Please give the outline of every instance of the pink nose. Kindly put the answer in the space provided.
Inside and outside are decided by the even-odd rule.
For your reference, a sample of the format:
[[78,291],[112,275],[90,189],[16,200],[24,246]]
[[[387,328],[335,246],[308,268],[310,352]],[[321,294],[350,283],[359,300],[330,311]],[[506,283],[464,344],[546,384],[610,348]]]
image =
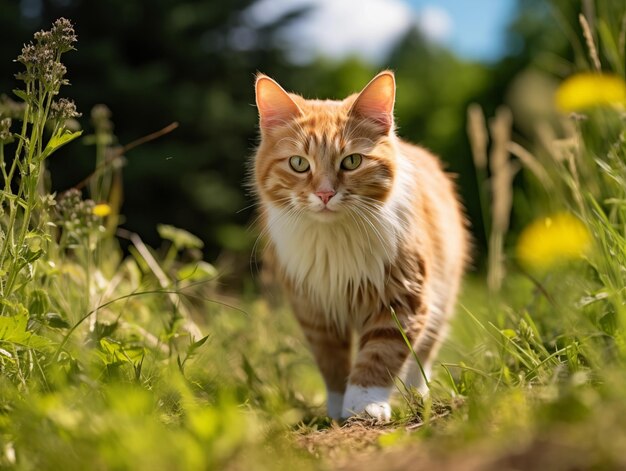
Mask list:
[[337,193],[334,191],[319,191],[315,193],[321,200],[325,204],[329,203],[327,202]]

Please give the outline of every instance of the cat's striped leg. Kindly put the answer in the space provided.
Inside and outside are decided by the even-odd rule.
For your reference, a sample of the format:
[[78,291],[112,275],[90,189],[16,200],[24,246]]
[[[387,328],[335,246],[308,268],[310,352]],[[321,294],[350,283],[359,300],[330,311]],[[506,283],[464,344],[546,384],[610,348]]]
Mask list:
[[419,365],[411,355],[405,366],[406,370],[403,380],[404,386],[415,389],[422,397],[429,395],[429,382],[431,378],[432,364],[432,359],[422,354],[416,350],[420,363]]
[[423,329],[421,329],[413,345],[415,355],[419,361],[419,365],[412,353],[406,365],[406,374],[404,378],[404,384],[410,388],[415,388],[420,395],[425,396],[429,394],[429,387],[428,383],[431,378],[432,365],[442,344],[447,332],[447,319],[437,307],[431,306],[429,310],[429,314]]
[[[389,398],[394,387],[394,380],[401,372],[410,352],[401,332],[396,325],[389,311],[370,318],[361,331],[359,343],[359,349],[355,364],[350,375],[343,405],[342,416],[347,417],[364,413],[380,421],[388,421],[391,417],[391,409],[389,403]],[[405,334],[412,343],[419,329],[408,317],[397,311],[399,320],[404,327]]]
[[326,385],[327,393],[327,404],[328,416],[334,419],[340,419],[348,376],[350,371],[351,337],[349,333],[341,334],[337,332],[335,328],[331,327],[320,321],[315,321],[297,316],[303,331],[308,341]]

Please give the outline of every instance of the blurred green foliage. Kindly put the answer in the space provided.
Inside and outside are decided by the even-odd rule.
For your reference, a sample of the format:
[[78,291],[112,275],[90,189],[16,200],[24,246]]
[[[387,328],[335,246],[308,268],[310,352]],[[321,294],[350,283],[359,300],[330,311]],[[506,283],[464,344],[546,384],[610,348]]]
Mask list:
[[[236,34],[251,31],[243,14],[255,1],[216,2],[189,0],[151,0],[92,2],[73,0],[0,0],[0,63],[6,68],[31,33],[63,15],[74,22],[80,42],[78,52],[67,60],[72,86],[69,92],[84,115],[81,123],[90,133],[89,110],[98,103],[105,103],[112,111],[119,142],[125,144],[178,120],[180,127],[171,134],[128,152],[124,181],[124,227],[141,234],[148,243],[157,244],[156,222],[187,228],[205,242],[204,251],[213,260],[223,249],[237,256],[228,258],[231,270],[240,275],[249,273],[248,258],[255,233],[247,228],[253,212],[252,198],[246,191],[247,163],[257,141],[256,112],[254,107],[253,76],[259,70],[276,78],[284,87],[310,97],[340,98],[361,89],[377,71],[388,66],[396,71],[398,83],[396,115],[401,136],[425,146],[442,156],[451,172],[459,174],[458,181],[476,237],[477,252],[482,252],[484,236],[475,180],[465,128],[467,105],[475,101],[481,105],[488,117],[507,99],[510,82],[532,62],[551,75],[564,76],[572,70],[575,64],[555,59],[556,54],[568,60],[580,43],[577,38],[579,2],[532,0],[518,3],[518,15],[508,30],[509,56],[492,65],[468,62],[422,38],[417,30],[410,32],[395,48],[383,64],[373,65],[353,57],[339,62],[320,58],[305,66],[290,63],[275,37],[280,28],[308,10],[296,11],[254,31],[254,49],[242,48]],[[76,144],[49,162],[55,190],[65,190],[80,181],[93,166],[91,149]],[[0,90],[8,91],[15,87],[10,80],[12,69],[0,74]],[[523,140],[527,131],[520,128],[518,137]],[[568,37],[575,46],[569,49]]]
[[[534,152],[553,183],[540,192],[521,192],[535,184],[529,171],[520,172],[513,206],[519,225],[547,202],[549,210],[566,208],[577,215],[595,239],[595,248],[584,261],[556,268],[536,279],[512,270],[496,297],[476,276],[468,280],[450,342],[445,346],[429,398],[422,398],[401,389],[394,415],[395,433],[381,436],[372,447],[390,452],[336,459],[338,448],[362,450],[363,430],[381,430],[358,423],[340,430],[321,417],[322,383],[293,318],[283,309],[259,300],[244,301],[227,297],[218,289],[213,266],[198,260],[203,241],[177,225],[201,234],[213,253],[221,246],[233,253],[248,251],[242,225],[250,214],[235,209],[247,205],[241,187],[245,156],[255,139],[251,84],[254,64],[306,96],[342,96],[360,88],[375,70],[358,60],[295,67],[283,61],[281,53],[270,47],[254,53],[229,49],[204,49],[196,42],[208,31],[228,31],[231,6],[212,6],[191,2],[82,3],[76,0],[43,1],[41,15],[29,22],[14,3],[0,2],[0,51],[12,59],[14,38],[35,27],[44,15],[66,14],[75,20],[82,37],[69,74],[83,112],[97,100],[108,102],[118,119],[118,134],[125,143],[176,118],[183,125],[177,133],[129,153],[126,180],[126,227],[143,232],[152,227],[166,245],[153,252],[134,232],[122,231],[133,245],[124,259],[107,221],[93,219],[93,203],[73,192],[58,201],[55,231],[62,231],[22,273],[11,316],[0,316],[0,469],[323,469],[344,464],[351,469],[387,469],[399,462],[435,469],[517,469],[624,469],[626,352],[622,333],[626,324],[625,276],[626,254],[626,149],[623,113],[601,109],[573,117],[555,116],[550,100],[554,78],[591,68],[586,48],[581,46],[576,8],[564,0],[555,1],[560,10],[534,0],[525,3],[510,33],[526,41],[516,55],[490,67],[466,63],[410,34],[391,56],[387,65],[396,69],[401,90],[396,105],[402,134],[443,154],[452,170],[458,171],[471,216],[477,213],[465,133],[465,105],[477,100],[491,117],[499,96],[513,108],[516,120],[514,140]],[[106,125],[96,138],[100,151],[74,144],[63,148],[64,156],[51,158],[56,186],[68,187],[93,169],[93,153],[105,155],[114,136]],[[606,71],[623,75],[626,52],[613,47],[626,12],[614,13],[617,2],[598,1],[597,26],[599,58]],[[555,126],[547,148],[536,125],[547,123]],[[452,458],[447,467],[428,466],[435,455]],[[561,37],[567,30],[575,31],[571,49]],[[579,146],[563,148],[563,137],[574,137]],[[333,447],[315,447],[326,435]],[[560,155],[569,149],[572,163]],[[562,48],[560,61],[550,55]],[[84,221],[68,216],[82,212]],[[346,443],[350,429],[357,437]],[[200,60],[214,58],[210,67]]]

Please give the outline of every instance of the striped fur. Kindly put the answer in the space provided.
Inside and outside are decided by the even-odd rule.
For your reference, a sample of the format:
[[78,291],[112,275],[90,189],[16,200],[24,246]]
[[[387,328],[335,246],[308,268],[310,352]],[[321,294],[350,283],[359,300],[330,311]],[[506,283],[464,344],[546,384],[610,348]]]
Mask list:
[[[442,170],[438,159],[423,149],[405,142],[395,135],[392,115],[395,84],[391,72],[382,72],[361,93],[339,101],[307,100],[286,92],[265,75],[257,78],[257,104],[260,112],[261,142],[254,159],[254,186],[260,202],[262,234],[267,243],[264,258],[284,287],[320,368],[333,403],[331,412],[337,416],[337,400],[345,393],[341,416],[364,412],[384,421],[389,418],[388,396],[395,377],[410,369],[409,350],[391,315],[392,308],[427,372],[442,341],[455,301],[467,257],[467,236],[463,216],[451,179]],[[289,158],[294,155],[306,158],[311,167],[305,173],[297,173],[289,166]],[[343,170],[340,166],[342,159],[351,154],[363,155],[361,166],[353,170]],[[326,204],[315,193],[330,190],[335,193]],[[357,333],[356,358],[351,357],[353,335]],[[413,375],[414,385],[423,387],[423,383]]]

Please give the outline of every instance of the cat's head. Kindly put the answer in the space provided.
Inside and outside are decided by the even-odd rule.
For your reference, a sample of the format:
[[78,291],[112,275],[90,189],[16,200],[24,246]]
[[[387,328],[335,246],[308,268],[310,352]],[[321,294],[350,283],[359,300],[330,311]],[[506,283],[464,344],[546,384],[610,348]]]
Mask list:
[[288,93],[275,81],[264,75],[258,75],[256,82],[256,100],[260,118],[261,142],[255,157],[254,168],[255,185],[262,202],[322,221],[333,221],[340,217],[354,217],[381,207],[387,199],[392,189],[396,168],[393,110],[395,95],[395,80],[392,72],[386,71],[376,76],[361,92],[340,101],[307,100],[297,95]]

